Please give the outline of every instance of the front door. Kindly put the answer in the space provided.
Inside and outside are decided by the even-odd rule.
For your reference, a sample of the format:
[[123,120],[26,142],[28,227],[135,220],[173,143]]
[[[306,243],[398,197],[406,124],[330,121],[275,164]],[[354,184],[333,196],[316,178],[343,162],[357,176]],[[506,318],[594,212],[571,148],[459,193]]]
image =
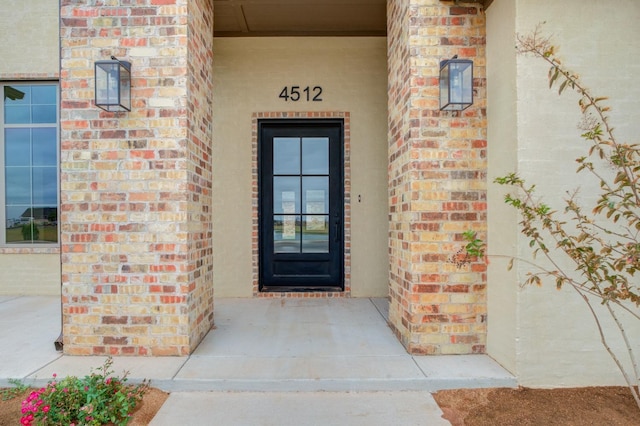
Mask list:
[[343,291],[343,124],[342,120],[261,120],[259,124],[259,227],[260,291]]

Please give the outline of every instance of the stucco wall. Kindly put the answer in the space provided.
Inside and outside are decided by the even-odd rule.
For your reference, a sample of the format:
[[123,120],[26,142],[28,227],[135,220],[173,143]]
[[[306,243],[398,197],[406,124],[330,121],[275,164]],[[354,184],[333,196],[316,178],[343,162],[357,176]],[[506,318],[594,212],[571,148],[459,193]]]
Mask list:
[[[513,49],[515,36],[515,3],[510,1],[495,1],[487,12],[487,116],[488,122],[487,137],[489,146],[487,182],[488,220],[487,240],[492,253],[513,253],[518,240],[516,211],[503,204],[503,193],[497,185],[491,183],[497,177],[517,169],[517,142],[518,132],[516,118],[516,60]],[[516,372],[517,300],[516,272],[507,270],[508,259],[492,258],[488,266],[487,306],[488,318],[487,353],[511,372]]]
[[3,0],[0,4],[0,26],[2,33],[0,48],[0,79],[7,75],[30,74],[59,74],[59,2],[48,0]]
[[[332,111],[351,112],[351,287],[353,296],[386,296],[388,275],[387,242],[387,193],[386,38],[220,38],[214,40],[214,82],[213,105],[214,110],[213,191],[216,195],[213,202],[214,284],[216,297],[250,297],[252,293],[252,263],[251,124],[252,113],[283,111]],[[323,86],[322,102],[287,102],[277,96],[284,86]]]
[[[509,282],[511,275],[497,271],[499,265],[496,261],[489,276],[490,300],[490,353],[516,373],[521,384],[535,387],[622,384],[622,377],[600,343],[596,328],[584,302],[568,289],[557,291],[553,282],[547,282],[542,288],[528,287],[519,290],[518,283],[524,282],[531,267],[522,262],[515,265],[516,280]],[[547,75],[548,67],[539,59],[515,55],[512,38],[505,40],[502,50],[492,45],[488,69],[506,67],[500,74],[509,75],[514,56],[516,64],[515,88],[508,97],[511,104],[515,95],[517,137],[504,140],[500,127],[510,122],[500,115],[506,112],[499,96],[490,97],[501,90],[496,85],[511,84],[513,78],[502,80],[489,78],[489,111],[493,109],[489,121],[489,158],[495,160],[501,174],[512,161],[510,168],[535,185],[537,193],[555,209],[563,209],[562,199],[567,192],[580,187],[580,201],[590,210],[598,190],[597,182],[584,173],[577,176],[575,158],[587,153],[586,143],[579,136],[580,115],[575,94],[568,92],[559,97],[555,91],[548,89]],[[610,97],[612,123],[620,140],[632,141],[637,121],[633,115],[640,105],[636,74],[640,66],[640,44],[637,38],[637,23],[640,16],[640,3],[633,0],[617,0],[613,2],[583,1],[517,1],[497,0],[490,6],[488,33],[497,36],[507,23],[515,28],[515,33],[528,34],[544,20],[543,33],[552,35],[565,65],[578,73],[595,94]],[[528,239],[518,236],[515,248],[509,240],[503,246],[495,236],[489,241],[491,253],[508,253],[531,259]],[[502,220],[499,194],[501,189],[494,189],[489,209],[493,218],[489,226],[496,230]],[[626,360],[621,341],[616,335],[612,321],[604,321],[605,332],[612,338],[612,346]],[[499,330],[512,327],[502,324],[514,320],[515,309],[515,339],[492,335]],[[627,331],[640,351],[640,341],[632,338],[640,333],[637,321],[627,321]],[[503,159],[499,151],[491,148],[510,143],[516,152]],[[517,304],[508,310],[491,309],[500,300]],[[515,349],[515,367],[509,355]],[[495,170],[490,166],[491,177],[496,175]],[[511,231],[511,222],[507,222],[507,231]],[[572,270],[573,266],[562,263]]]
[[[0,80],[56,77],[59,73],[59,5],[57,1],[41,0],[3,0],[0,4],[0,30],[1,34],[0,53]],[[12,249],[0,255],[0,294],[39,295],[60,295],[60,256],[56,253],[39,253],[35,254],[11,253]]]
[[0,257],[0,294],[5,295],[60,295],[60,258],[59,254],[2,254]]

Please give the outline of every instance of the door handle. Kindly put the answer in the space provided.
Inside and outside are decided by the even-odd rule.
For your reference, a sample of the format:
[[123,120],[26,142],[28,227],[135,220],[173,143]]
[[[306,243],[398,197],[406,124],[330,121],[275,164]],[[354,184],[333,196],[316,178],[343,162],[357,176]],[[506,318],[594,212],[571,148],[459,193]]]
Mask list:
[[335,242],[339,242],[340,240],[340,221],[338,220],[334,223],[335,235]]

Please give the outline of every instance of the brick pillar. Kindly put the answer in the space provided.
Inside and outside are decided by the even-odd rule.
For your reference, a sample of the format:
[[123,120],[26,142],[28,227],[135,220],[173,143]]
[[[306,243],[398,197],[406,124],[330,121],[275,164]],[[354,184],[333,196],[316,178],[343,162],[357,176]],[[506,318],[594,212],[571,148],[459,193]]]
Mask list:
[[[390,279],[390,324],[409,352],[421,354],[460,354],[484,352],[486,329],[486,264],[474,262],[456,266],[456,254],[464,245],[461,234],[470,228],[482,232],[486,230],[486,201],[485,186],[486,162],[485,22],[483,12],[477,7],[457,7],[451,2],[436,0],[389,0],[388,5],[389,131]],[[474,61],[474,105],[463,112],[439,112],[438,86],[439,62],[456,54]]]
[[[210,0],[137,0],[134,7],[130,0],[61,0],[61,245],[64,351],[69,354],[158,355],[186,355],[193,350],[213,323],[211,199],[211,122],[213,7]],[[105,113],[93,105],[93,62],[112,56],[132,62],[132,112]]]

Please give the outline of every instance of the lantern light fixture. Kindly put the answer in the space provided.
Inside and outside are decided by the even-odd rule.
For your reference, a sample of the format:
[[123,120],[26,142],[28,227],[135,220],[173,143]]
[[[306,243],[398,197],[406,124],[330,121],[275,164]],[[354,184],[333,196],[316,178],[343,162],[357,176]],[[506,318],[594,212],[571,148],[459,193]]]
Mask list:
[[456,54],[452,59],[444,60],[440,62],[439,86],[440,86],[440,110],[447,111],[461,111],[467,108],[473,104],[473,61],[468,59],[458,59]]
[[103,110],[112,112],[127,111],[131,111],[131,63],[126,61],[121,61],[112,55],[110,60],[95,61],[95,105]]

